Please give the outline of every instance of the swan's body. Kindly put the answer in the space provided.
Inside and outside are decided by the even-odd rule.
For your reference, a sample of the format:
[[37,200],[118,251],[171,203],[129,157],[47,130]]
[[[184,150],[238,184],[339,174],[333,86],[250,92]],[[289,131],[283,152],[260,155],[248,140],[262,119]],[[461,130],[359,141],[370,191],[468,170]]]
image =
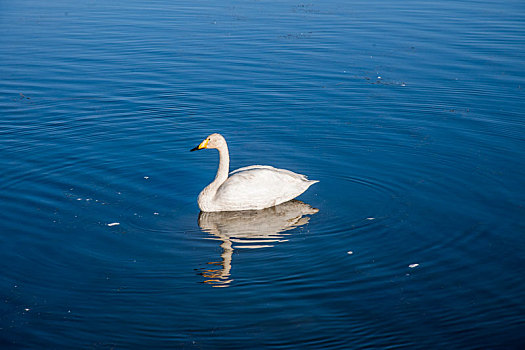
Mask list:
[[303,175],[287,170],[267,166],[255,165],[241,168],[229,173],[229,156],[227,144],[223,136],[219,134],[211,134],[198,146],[191,151],[208,148],[218,149],[220,157],[219,166],[215,179],[199,194],[198,201],[199,208],[204,212],[255,210],[271,207],[285,202],[297,197],[317,181],[308,179]]

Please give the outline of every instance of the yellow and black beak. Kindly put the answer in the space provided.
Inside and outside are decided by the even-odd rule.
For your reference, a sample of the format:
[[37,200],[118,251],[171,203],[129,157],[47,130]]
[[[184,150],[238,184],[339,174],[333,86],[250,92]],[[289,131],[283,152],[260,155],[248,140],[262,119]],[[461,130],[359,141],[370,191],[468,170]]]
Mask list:
[[208,137],[207,139],[206,139],[200,143],[197,147],[195,147],[189,151],[192,151],[190,152],[203,149],[207,148],[207,145],[209,141]]

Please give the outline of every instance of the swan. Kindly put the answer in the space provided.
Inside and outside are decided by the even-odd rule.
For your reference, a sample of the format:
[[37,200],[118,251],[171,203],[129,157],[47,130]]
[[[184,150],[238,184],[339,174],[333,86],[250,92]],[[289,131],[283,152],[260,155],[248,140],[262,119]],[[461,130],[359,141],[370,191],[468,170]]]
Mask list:
[[271,207],[288,201],[300,195],[318,180],[308,180],[306,176],[288,170],[275,168],[271,166],[253,165],[237,169],[229,174],[229,154],[226,141],[222,135],[215,133],[210,135],[197,146],[189,151],[205,149],[217,149],[219,153],[219,166],[215,179],[200,192],[198,199],[198,205],[202,212],[236,211],[245,210],[258,210]]

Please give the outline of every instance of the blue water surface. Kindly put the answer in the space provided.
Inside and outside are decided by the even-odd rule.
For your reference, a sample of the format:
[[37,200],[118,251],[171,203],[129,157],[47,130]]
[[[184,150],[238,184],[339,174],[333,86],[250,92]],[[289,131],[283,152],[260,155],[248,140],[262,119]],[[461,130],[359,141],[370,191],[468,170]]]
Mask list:
[[[0,2],[0,347],[7,349],[248,348],[326,348],[517,349],[525,347],[525,137],[525,3],[521,1],[385,1],[277,1],[273,0],[179,1],[47,1],[23,0]],[[289,169],[320,181],[293,202],[258,212],[201,215],[195,198],[215,176],[218,156],[214,151],[188,152],[211,132],[222,132],[230,145],[231,169],[259,163]]]

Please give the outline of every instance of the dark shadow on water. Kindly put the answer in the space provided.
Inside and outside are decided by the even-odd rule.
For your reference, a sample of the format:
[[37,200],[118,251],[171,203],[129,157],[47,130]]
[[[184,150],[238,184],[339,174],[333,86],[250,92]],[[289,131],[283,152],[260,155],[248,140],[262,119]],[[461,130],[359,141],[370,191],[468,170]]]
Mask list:
[[221,261],[208,263],[208,265],[215,265],[219,267],[202,269],[201,274],[205,278],[204,282],[216,287],[227,287],[233,280],[231,276],[233,250],[240,248],[251,249],[273,247],[274,244],[285,241],[286,231],[291,230],[300,226],[307,224],[310,218],[304,215],[313,215],[319,211],[307,204],[297,200],[292,200],[274,207],[258,210],[223,212],[200,212],[198,220],[199,226],[205,232],[211,234],[209,238],[221,241],[222,254]]

